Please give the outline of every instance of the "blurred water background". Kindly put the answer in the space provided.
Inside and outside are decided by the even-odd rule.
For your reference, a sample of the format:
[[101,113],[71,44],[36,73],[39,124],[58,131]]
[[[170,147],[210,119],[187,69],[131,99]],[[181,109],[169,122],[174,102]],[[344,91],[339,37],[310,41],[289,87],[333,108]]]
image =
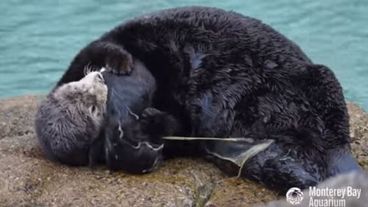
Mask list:
[[0,0],[0,98],[29,94],[46,94],[60,77],[78,51],[87,44],[123,21],[133,17],[164,8],[193,5],[202,5],[218,7],[239,12],[262,20],[299,44],[315,63],[325,64],[334,71],[343,86],[346,98],[356,102],[368,110],[368,0],[293,0],[261,1],[257,0],[217,1],[202,0],[196,1],[170,0],[149,0],[143,1],[111,0],[107,1],[99,0]]

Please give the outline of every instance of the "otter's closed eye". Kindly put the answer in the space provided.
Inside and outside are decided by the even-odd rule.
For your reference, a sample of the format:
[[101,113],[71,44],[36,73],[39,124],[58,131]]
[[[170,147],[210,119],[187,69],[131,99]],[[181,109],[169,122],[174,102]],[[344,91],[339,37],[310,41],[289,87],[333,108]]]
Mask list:
[[98,81],[103,82],[104,82],[104,79],[101,73],[98,73],[97,75]]
[[89,107],[89,110],[91,114],[96,115],[98,112],[97,107],[94,105],[93,105]]

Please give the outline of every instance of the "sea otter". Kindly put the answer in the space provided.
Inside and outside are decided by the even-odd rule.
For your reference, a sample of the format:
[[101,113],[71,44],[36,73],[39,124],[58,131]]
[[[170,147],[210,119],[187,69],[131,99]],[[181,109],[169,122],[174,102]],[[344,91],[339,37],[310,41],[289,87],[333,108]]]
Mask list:
[[35,121],[36,131],[41,146],[48,158],[68,164],[73,165],[83,165],[88,163],[88,154],[90,146],[99,136],[103,122],[106,109],[107,95],[107,87],[104,83],[102,74],[98,72],[92,72],[80,80],[62,85],[49,94],[41,103],[37,112]]
[[[294,186],[304,188],[315,185],[329,176],[360,168],[350,154],[348,115],[341,86],[331,70],[325,66],[314,64],[297,45],[270,27],[258,20],[233,12],[228,12],[220,9],[203,7],[189,7],[165,10],[133,19],[122,24],[85,47],[75,58],[55,88],[55,91],[66,83],[83,79],[83,68],[88,65],[93,68],[108,66],[118,73],[128,74],[135,68],[126,66],[126,52],[133,59],[142,61],[155,78],[157,86],[153,96],[152,107],[173,117],[181,126],[181,131],[172,135],[210,137],[250,137],[258,144],[265,140],[274,140],[271,144],[261,152],[253,156],[242,166],[240,174],[246,177],[283,191]],[[224,157],[233,157],[235,148],[237,154],[252,148],[252,143],[245,144],[242,150],[236,143],[210,142],[205,141],[197,143],[196,148],[208,155],[224,170]],[[177,142],[167,149],[181,150],[187,143]],[[176,150],[166,150],[173,154]]]
[[133,173],[149,172],[159,165],[162,155],[163,144],[160,137],[166,135],[170,135],[173,128],[167,126],[173,126],[175,120],[169,115],[154,108],[150,108],[156,83],[152,75],[140,61],[136,60],[132,64],[133,70],[129,76],[117,76],[104,68],[100,71],[88,73],[85,77],[78,81],[66,83],[52,91],[41,104],[36,119],[36,131],[42,147],[49,158],[71,165],[94,165],[99,162],[105,162],[110,169],[118,169]]

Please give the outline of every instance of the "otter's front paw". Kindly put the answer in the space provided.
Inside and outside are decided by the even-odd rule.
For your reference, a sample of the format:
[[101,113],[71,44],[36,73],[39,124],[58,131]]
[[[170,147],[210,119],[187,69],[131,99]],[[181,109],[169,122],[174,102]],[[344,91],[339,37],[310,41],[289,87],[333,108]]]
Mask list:
[[140,119],[141,126],[144,132],[151,135],[155,135],[159,137],[164,136],[168,136],[172,135],[177,131],[179,130],[179,124],[177,120],[171,115],[167,113],[154,108],[149,107],[144,110],[141,116],[141,121]]
[[149,137],[140,130],[140,125],[136,122],[123,126],[121,122],[121,117],[117,116],[114,114],[110,114],[106,121],[106,123],[103,135],[103,152],[105,161],[109,169],[114,170],[124,170],[130,173],[146,173],[152,171],[158,167],[162,160],[162,152],[164,145],[160,143],[154,143],[149,140]]
[[105,60],[105,65],[107,70],[115,74],[120,75],[125,75],[130,74],[133,68],[133,59],[131,55],[123,49],[121,48],[112,48],[109,52],[109,53]]

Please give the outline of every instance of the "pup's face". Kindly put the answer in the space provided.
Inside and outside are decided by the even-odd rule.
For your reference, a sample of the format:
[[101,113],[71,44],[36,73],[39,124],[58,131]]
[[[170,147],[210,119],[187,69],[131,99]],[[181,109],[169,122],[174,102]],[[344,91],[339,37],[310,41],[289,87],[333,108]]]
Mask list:
[[107,96],[107,87],[100,72],[92,72],[87,74],[84,78],[79,81],[68,83],[57,88],[42,102],[36,116],[35,124],[38,137],[46,153],[51,157],[65,163],[70,163],[78,165],[88,162],[88,150],[91,143],[99,136],[104,119]]
[[75,82],[71,82],[61,86],[54,92],[54,97],[62,103],[63,102],[75,109],[74,117],[79,115],[83,116],[87,115],[94,120],[95,124],[101,124],[106,109],[107,95],[107,90],[108,90],[101,72],[89,72],[84,78],[80,80]]

